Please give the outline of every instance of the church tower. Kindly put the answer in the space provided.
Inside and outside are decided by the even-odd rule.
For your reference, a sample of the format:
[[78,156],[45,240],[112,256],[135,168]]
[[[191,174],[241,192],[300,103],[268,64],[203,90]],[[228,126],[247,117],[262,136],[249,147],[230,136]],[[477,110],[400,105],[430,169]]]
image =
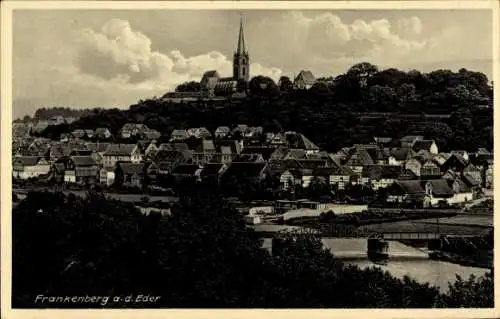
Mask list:
[[249,79],[249,55],[247,49],[246,51],[243,29],[243,21],[241,16],[240,19],[240,24],[239,37],[236,51],[233,58],[233,79],[238,81],[239,80],[243,80],[248,83]]

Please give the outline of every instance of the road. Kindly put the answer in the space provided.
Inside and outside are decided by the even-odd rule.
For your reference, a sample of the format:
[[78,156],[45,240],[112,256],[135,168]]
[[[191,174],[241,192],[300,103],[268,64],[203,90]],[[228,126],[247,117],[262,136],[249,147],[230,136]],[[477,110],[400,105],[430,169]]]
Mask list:
[[[137,202],[141,201],[141,198],[145,196],[149,197],[150,202],[160,201],[165,202],[174,202],[178,200],[178,197],[168,196],[149,196],[141,194],[131,194],[109,193],[104,193],[107,197],[125,202]],[[67,194],[72,193],[77,196],[86,197],[86,191],[76,190],[66,190],[62,193]],[[17,194],[22,195],[26,194],[30,190],[22,189],[13,189],[13,192]]]

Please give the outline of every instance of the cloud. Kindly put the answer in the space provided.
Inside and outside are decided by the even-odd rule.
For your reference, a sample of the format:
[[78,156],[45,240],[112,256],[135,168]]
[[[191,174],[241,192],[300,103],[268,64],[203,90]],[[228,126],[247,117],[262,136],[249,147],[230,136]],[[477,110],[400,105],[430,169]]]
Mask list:
[[[426,41],[418,41],[405,38],[393,30],[391,22],[386,19],[382,19],[367,21],[361,19],[357,19],[350,23],[343,22],[340,17],[331,13],[326,13],[307,18],[303,13],[295,12],[290,14],[295,23],[298,27],[306,29],[305,40],[310,51],[318,57],[323,58],[340,58],[344,57],[357,58],[372,58],[385,56],[389,55],[392,58],[398,58],[403,56],[408,53],[421,50],[426,46]],[[422,27],[419,19],[415,17],[399,22],[404,25],[406,29],[410,29],[414,33],[420,33]]]
[[[152,41],[141,32],[133,30],[129,21],[113,19],[105,23],[98,32],[91,29],[81,30],[79,42],[80,47],[76,65],[83,74],[93,75],[103,79],[117,81],[123,83],[151,85],[168,89],[183,81],[194,80],[199,80],[205,71],[214,69],[219,71],[220,75],[228,76],[232,75],[232,61],[219,52],[214,51],[186,58],[179,50],[173,50],[167,53],[163,53],[152,50]],[[252,75],[265,75],[275,78],[281,76],[281,70],[274,68],[268,68],[254,62],[250,67]]]
[[411,34],[419,34],[421,33],[423,29],[423,25],[419,17],[413,16],[409,18],[400,18],[398,21],[398,28],[403,32],[405,32]]

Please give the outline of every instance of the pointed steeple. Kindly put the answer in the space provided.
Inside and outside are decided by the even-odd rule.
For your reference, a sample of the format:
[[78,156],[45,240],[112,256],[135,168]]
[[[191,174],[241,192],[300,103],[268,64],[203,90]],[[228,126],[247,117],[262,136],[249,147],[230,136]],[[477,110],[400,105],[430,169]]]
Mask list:
[[237,54],[241,55],[246,53],[245,40],[244,41],[243,23],[243,18],[241,14],[240,15],[240,26],[238,43],[237,50]]

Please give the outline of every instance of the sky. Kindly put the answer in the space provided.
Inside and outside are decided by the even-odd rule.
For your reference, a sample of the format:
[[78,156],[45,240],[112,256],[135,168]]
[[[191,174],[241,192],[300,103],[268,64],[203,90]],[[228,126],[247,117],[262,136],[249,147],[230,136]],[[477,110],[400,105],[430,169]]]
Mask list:
[[232,57],[237,44],[240,14],[243,16],[246,45],[250,55],[250,76],[265,75],[277,80],[283,75],[292,77],[303,69],[311,70],[316,77],[336,76],[345,72],[353,64],[366,61],[383,68],[415,69],[426,72],[438,69],[458,70],[462,67],[485,73],[491,80],[492,72],[492,15],[490,10],[343,10],[321,11],[249,10],[243,11],[201,10],[15,10],[13,16],[13,118],[32,115],[37,108],[59,106],[78,108],[101,107],[127,108],[139,100],[162,95],[182,82],[193,80],[198,81],[205,71],[216,69],[223,76],[231,76]]

